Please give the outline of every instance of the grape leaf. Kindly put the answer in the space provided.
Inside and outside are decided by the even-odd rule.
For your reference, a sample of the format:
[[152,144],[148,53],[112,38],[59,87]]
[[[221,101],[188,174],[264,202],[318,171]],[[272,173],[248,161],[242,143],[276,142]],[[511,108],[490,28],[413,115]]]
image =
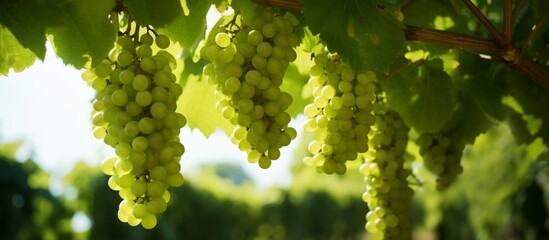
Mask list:
[[308,27],[305,27],[303,31],[304,33],[301,41],[301,45],[306,53],[320,53],[323,49],[323,47],[321,43],[320,45],[320,40],[318,35],[313,35]]
[[[460,32],[467,31],[466,19],[456,11],[451,1],[429,0],[421,0],[413,2],[415,4],[409,4],[403,11],[407,24],[419,26],[425,26],[426,24],[431,28],[442,30],[450,30],[454,32]],[[440,24],[436,24],[441,20],[445,20],[446,24],[442,24],[442,28]],[[435,9],[437,10],[427,11],[424,9]]]
[[124,2],[128,7],[130,13],[134,18],[137,23],[142,26],[147,26],[149,25],[155,28],[159,28],[163,27],[173,21],[178,15],[183,15],[183,11],[181,3],[179,0],[158,0],[154,1],[146,0],[125,0]]
[[261,9],[261,5],[259,5],[251,0],[232,0],[231,3],[231,7],[236,10],[238,11],[242,18],[250,19],[252,16],[258,13],[258,9]]
[[186,51],[194,52],[194,51],[198,44],[204,37],[207,26],[206,25],[206,16],[210,7],[212,4],[212,0],[186,0],[189,11],[189,15],[180,14],[169,24],[165,28],[160,30],[160,32],[164,33],[173,40],[178,42]]
[[36,60],[36,56],[33,52],[28,49],[21,46],[17,40],[10,31],[6,28],[0,25],[0,75],[7,75],[10,69],[12,69],[16,72],[22,71],[31,66]]
[[405,37],[403,31],[403,25],[394,16],[391,8],[374,0],[302,0],[305,25],[309,26],[313,34],[320,34],[320,38],[324,41],[331,52],[336,52],[348,62],[355,71],[373,70],[383,72],[387,72],[392,62],[404,49]]
[[509,125],[510,129],[512,132],[515,140],[519,145],[524,144],[528,144],[534,140],[534,138],[527,128],[527,124],[520,114],[516,113],[515,113],[508,115],[507,124]]
[[495,118],[503,121],[508,114],[509,109],[502,104],[502,98],[504,94],[503,87],[506,85],[501,83],[501,78],[497,76],[501,69],[501,64],[495,64],[491,62],[480,59],[478,57],[467,54],[461,54],[459,61],[460,61],[459,71],[463,77],[456,82],[456,86],[463,92],[469,94],[483,111]]
[[544,124],[549,122],[549,111],[547,111],[547,106],[549,106],[549,95],[546,90],[542,88],[528,79],[519,75],[516,71],[508,70],[502,75],[507,85],[508,93],[515,98],[522,108],[525,114],[530,115],[542,121],[541,126],[535,135],[542,137],[545,143],[549,143],[549,124]]
[[230,122],[223,117],[220,113],[216,111],[217,98],[214,96],[215,86],[209,84],[198,75],[191,75],[187,78],[184,90],[177,103],[178,107],[177,111],[187,117],[188,125],[191,129],[197,128],[199,130],[207,137],[211,135],[217,128],[221,128],[227,135],[230,135],[234,127]]
[[97,1],[95,0],[80,0],[73,2],[65,12],[60,13],[65,20],[64,25],[52,28],[50,31],[53,37],[53,42],[55,46],[58,56],[62,58],[64,63],[80,68],[91,58],[93,65],[107,56],[109,51],[113,47],[116,36],[116,29],[108,20],[109,14],[114,6],[114,0]]
[[8,28],[22,46],[29,49],[36,54],[36,56],[42,60],[44,60],[46,49],[45,45],[46,37],[45,33],[47,28],[61,24],[61,18],[58,14],[65,6],[65,1],[22,0],[0,0],[0,24]]
[[180,77],[179,82],[184,88],[185,86],[188,78],[192,76],[193,75],[201,75],[203,71],[203,67],[207,64],[209,63],[209,62],[203,59],[198,60],[200,61],[195,62],[192,60],[193,56],[189,52],[185,52],[182,56],[184,67]]
[[494,123],[478,105],[470,96],[465,95],[460,98],[459,120],[456,127],[454,131],[465,143],[473,144],[477,136],[489,130],[494,124]]
[[382,88],[386,93],[389,106],[398,112],[409,126],[415,128],[418,133],[431,133],[436,131],[443,127],[446,122],[450,119],[456,105],[456,91],[448,74],[442,70],[442,61],[438,59],[408,69],[380,83]]

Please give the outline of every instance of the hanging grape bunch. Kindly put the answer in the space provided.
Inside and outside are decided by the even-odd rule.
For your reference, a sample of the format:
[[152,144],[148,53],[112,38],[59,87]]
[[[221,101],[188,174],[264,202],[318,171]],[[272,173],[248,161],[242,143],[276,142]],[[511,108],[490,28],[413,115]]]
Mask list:
[[179,161],[185,150],[179,139],[180,129],[186,125],[186,118],[176,111],[176,101],[183,91],[172,71],[175,59],[170,53],[162,49],[169,47],[170,41],[165,35],[158,35],[151,29],[147,28],[145,33],[139,35],[140,27],[135,23],[129,22],[136,25],[132,34],[129,28],[117,38],[115,46],[108,57],[93,68],[84,72],[83,76],[96,92],[93,104],[93,112],[94,136],[115,149],[116,156],[105,159],[101,166],[104,173],[111,176],[108,182],[109,187],[118,192],[123,200],[119,206],[118,219],[133,226],[140,224],[147,229],[155,227],[157,220],[156,215],[165,211],[170,197],[167,186],[177,187],[183,183]]
[[346,161],[357,159],[358,154],[368,151],[368,134],[375,119],[371,113],[373,105],[376,79],[375,73],[370,71],[362,73],[356,73],[336,55],[330,57],[326,54],[317,54],[314,58],[315,64],[310,70],[311,77],[308,83],[313,91],[314,102],[306,106],[304,112],[309,119],[305,125],[305,131],[314,132],[315,139],[309,144],[308,149],[312,156],[303,158],[306,164],[316,166],[318,171],[329,174],[336,173],[341,175],[346,172]]
[[445,190],[456,180],[458,175],[462,173],[463,169],[460,164],[463,151],[466,145],[456,128],[460,114],[458,112],[453,115],[451,120],[439,131],[431,134],[422,134],[418,139],[418,143],[420,147],[420,153],[424,161],[425,168],[437,176],[436,185],[437,190]]
[[[289,63],[296,59],[296,53],[293,48],[298,45],[299,39],[293,32],[293,28],[299,23],[295,17],[287,12],[284,16],[276,9],[262,8],[253,16],[248,19],[235,15],[233,20],[217,29],[211,35],[201,52],[201,56],[211,62],[204,67],[204,73],[208,82],[216,86],[216,95],[218,99],[217,108],[227,120],[236,126],[231,136],[231,141],[239,146],[241,150],[247,152],[249,163],[258,163],[261,168],[269,168],[272,161],[280,158],[280,148],[289,145],[290,141],[296,137],[296,130],[288,126],[291,116],[285,111],[293,101],[291,95],[280,90],[284,75]],[[241,19],[243,24],[237,24]]]
[[372,234],[372,239],[402,240],[411,239],[411,231],[409,215],[409,205],[414,191],[408,185],[407,178],[410,173],[404,166],[405,161],[404,156],[406,146],[408,139],[408,128],[397,113],[388,109],[386,104],[383,99],[379,99],[374,106],[374,112],[376,120],[373,126],[370,134],[369,149],[365,156],[364,162],[360,169],[360,173],[365,176],[366,190],[363,195],[363,199],[368,205],[369,211],[366,216],[367,222],[365,226],[366,230]]

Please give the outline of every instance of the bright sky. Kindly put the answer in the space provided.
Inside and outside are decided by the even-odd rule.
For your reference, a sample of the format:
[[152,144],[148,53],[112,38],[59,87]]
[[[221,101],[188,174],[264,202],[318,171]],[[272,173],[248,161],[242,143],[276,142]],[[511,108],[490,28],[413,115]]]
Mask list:
[[[48,50],[44,63],[38,61],[30,68],[20,73],[11,72],[8,76],[0,76],[0,142],[7,142],[23,139],[25,144],[18,157],[24,159],[32,155],[33,159],[45,170],[51,173],[57,179],[69,172],[77,161],[83,160],[92,165],[98,164],[106,157],[114,154],[112,149],[93,137],[90,119],[91,105],[90,101],[93,97],[94,92],[80,77],[81,71],[64,65],[61,60],[56,58],[49,44],[47,44]],[[214,133],[207,140],[198,130],[192,131],[186,126],[182,131],[181,139],[186,148],[186,152],[181,161],[183,174],[195,172],[200,164],[215,163],[226,161],[233,163],[241,164],[246,172],[255,180],[258,186],[265,187],[273,184],[281,186],[287,186],[291,180],[289,168],[294,149],[299,139],[294,140],[291,145],[282,149],[280,158],[267,170],[260,169],[257,164],[249,164],[246,159],[246,154],[242,152],[220,131]],[[303,119],[299,119],[290,124],[301,134]]]

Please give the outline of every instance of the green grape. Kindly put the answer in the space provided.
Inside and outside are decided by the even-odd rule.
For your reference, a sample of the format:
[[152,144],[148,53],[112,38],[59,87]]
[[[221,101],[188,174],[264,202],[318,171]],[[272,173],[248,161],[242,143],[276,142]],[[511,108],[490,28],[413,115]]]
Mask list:
[[128,66],[133,63],[133,57],[134,57],[132,53],[126,50],[123,50],[119,52],[119,53],[116,60],[118,64],[119,65],[123,67]]
[[139,65],[142,70],[148,73],[153,74],[154,74],[157,68],[156,64],[153,58],[151,57],[145,57],[143,58],[142,58]]
[[150,57],[151,57],[153,52],[150,46],[150,45],[143,44],[136,48],[136,53],[137,57],[141,58]]
[[101,164],[101,168],[102,172],[108,175],[113,175],[116,173],[114,169],[115,161],[116,163],[117,158],[113,157],[109,157],[111,158],[106,158]]
[[[318,171],[330,174],[344,174],[346,170],[345,162],[356,160],[359,153],[363,153],[367,151],[368,134],[374,118],[369,111],[362,111],[354,100],[356,96],[364,96],[369,100],[363,103],[364,107],[371,107],[375,98],[375,90],[363,92],[362,95],[355,95],[354,89],[364,87],[350,67],[339,59],[337,55],[317,54],[315,58],[315,63],[310,70],[311,79],[308,84],[313,90],[314,102],[305,107],[304,112],[309,119],[304,127],[305,131],[315,132],[315,139],[309,146],[309,153],[313,155],[304,159],[305,164],[316,166]],[[331,64],[335,67],[336,72],[329,72],[329,68],[324,67]],[[368,120],[360,120],[364,117]],[[372,81],[377,81],[374,77]]]
[[172,71],[175,66],[175,58],[168,52],[151,48],[153,41],[160,48],[167,48],[171,42],[163,35],[154,36],[143,33],[138,44],[131,36],[123,35],[118,38],[108,60],[104,60],[93,68],[85,71],[82,76],[96,92],[92,117],[95,136],[114,148],[117,157],[106,158],[101,164],[101,168],[104,173],[111,176],[108,182],[110,188],[117,191],[123,200],[119,206],[118,216],[120,220],[134,226],[141,224],[145,229],[152,229],[156,224],[156,215],[165,212],[169,198],[168,186],[181,186],[184,180],[180,172],[179,160],[186,150],[179,140],[180,128],[186,126],[186,118],[175,111],[177,107],[177,99],[183,91]]
[[[413,191],[408,185],[407,178],[410,172],[404,168],[404,157],[406,144],[408,140],[408,128],[397,113],[388,109],[383,96],[379,96],[373,107],[375,118],[375,122],[369,135],[370,140],[368,152],[364,156],[364,162],[361,166],[359,171],[364,177],[366,184],[366,190],[361,198],[367,203],[370,210],[366,215],[367,222],[365,228],[368,232],[372,234],[372,239],[411,239],[411,230],[409,216],[409,208]],[[369,82],[373,79],[369,77]]]
[[465,143],[462,137],[457,132],[456,127],[461,115],[458,111],[453,116],[451,120],[440,130],[434,133],[426,133],[419,136],[418,141],[420,148],[420,154],[422,155],[426,169],[428,170],[437,176],[436,188],[439,190],[445,190],[456,180],[458,175],[462,173],[463,169],[460,164],[463,151],[465,147]]
[[143,204],[135,204],[135,205],[132,209],[132,215],[137,219],[141,219],[147,215],[147,209],[145,205]]
[[[208,82],[216,86],[216,95],[219,101],[216,105],[216,109],[221,112],[224,117],[237,126],[231,137],[231,141],[248,154],[248,162],[256,163],[262,168],[267,168],[271,166],[272,162],[280,157],[280,148],[288,145],[296,136],[296,130],[288,126],[291,118],[287,111],[293,100],[291,95],[280,90],[284,75],[289,63],[286,56],[286,51],[295,54],[293,48],[299,45],[298,41],[282,46],[276,44],[275,37],[298,39],[293,32],[293,25],[276,11],[266,8],[256,12],[254,16],[242,19],[242,24],[235,29],[228,25],[213,31],[208,38],[201,54],[202,58],[211,61],[202,70]],[[277,18],[286,28],[279,30],[273,22]],[[172,184],[180,184],[176,178]]]
[[155,215],[153,214],[147,214],[142,218],[141,223],[141,225],[146,229],[151,229],[155,227],[157,223],[157,219]]
[[155,42],[157,46],[161,49],[165,49],[169,47],[170,46],[170,42],[169,38],[166,35],[160,34],[157,36],[156,37]]
[[140,36],[139,40],[141,44],[143,44],[151,46],[154,40],[152,36],[148,34],[144,34]]
[[231,42],[231,38],[229,35],[229,34],[221,32],[222,33],[218,33],[215,37],[215,41],[217,45],[221,48],[225,48],[229,46]]
[[135,102],[136,102],[138,106],[145,107],[151,104],[153,96],[152,96],[151,92],[144,90],[145,91],[140,91],[136,94],[135,98]]
[[104,60],[95,66],[95,73],[97,77],[102,78],[107,78],[109,77],[112,70],[111,62],[108,60]]

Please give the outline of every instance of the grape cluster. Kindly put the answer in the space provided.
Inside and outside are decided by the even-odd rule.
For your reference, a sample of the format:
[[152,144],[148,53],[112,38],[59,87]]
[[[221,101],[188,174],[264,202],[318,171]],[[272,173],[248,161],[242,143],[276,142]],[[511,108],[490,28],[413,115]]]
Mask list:
[[355,73],[350,67],[335,56],[330,57],[326,54],[319,54],[314,57],[315,65],[311,67],[310,72],[311,77],[308,84],[313,90],[314,102],[306,106],[304,112],[308,119],[304,127],[305,131],[314,132],[315,139],[308,145],[308,150],[313,155],[304,158],[305,164],[316,166],[318,172],[344,174],[346,171],[346,161],[356,159],[359,153],[365,153],[368,149],[368,135],[370,131],[370,126],[375,123],[375,118],[371,113],[373,109],[373,101],[375,100],[376,76],[374,72]]
[[207,41],[200,55],[211,62],[204,67],[204,73],[208,82],[216,86],[216,95],[219,100],[216,107],[226,119],[236,126],[231,136],[231,141],[239,146],[241,150],[247,152],[249,163],[258,163],[261,168],[269,168],[272,161],[280,158],[280,148],[289,144],[296,136],[296,130],[287,126],[292,118],[286,111],[293,100],[290,94],[281,91],[280,87],[289,63],[296,59],[296,53],[293,48],[298,45],[299,39],[293,32],[293,27],[299,23],[294,16],[288,13],[283,16],[271,8],[266,8],[248,19],[242,19],[243,24],[239,26],[232,22],[219,28]]
[[180,128],[186,125],[186,118],[176,111],[176,102],[182,91],[182,87],[178,84],[172,70],[175,58],[165,50],[158,50],[167,48],[171,42],[165,35],[152,36],[145,32],[140,38],[124,35],[118,37],[114,48],[106,59],[91,69],[85,71],[82,76],[96,91],[93,107],[94,111],[92,121],[95,126],[94,135],[115,149],[116,157],[107,158],[102,162],[101,167],[104,173],[111,176],[108,182],[110,188],[117,191],[123,200],[119,206],[118,216],[120,220],[134,226],[141,224],[144,228],[151,229],[157,224],[156,215],[165,211],[170,197],[167,186],[180,186],[183,182],[179,161],[185,150],[179,139]]
[[366,230],[372,234],[372,239],[385,239],[383,240],[395,239],[402,240],[411,239],[409,212],[409,205],[413,193],[412,189],[408,186],[407,178],[410,172],[404,168],[404,155],[406,146],[408,139],[408,128],[397,113],[388,109],[385,103],[379,102],[374,105],[375,123],[370,134],[370,148],[365,155],[365,160],[360,169],[360,173],[365,176],[365,181],[367,185],[366,190],[363,195],[363,199],[368,205],[369,211],[366,216],[367,222],[365,226]]
[[445,190],[456,180],[458,175],[462,173],[463,169],[460,164],[463,151],[465,147],[465,143],[462,137],[459,136],[457,131],[455,131],[458,120],[458,114],[455,114],[449,122],[439,131],[435,133],[423,134],[418,138],[418,143],[420,147],[420,153],[424,160],[424,164],[427,170],[428,170],[437,176],[436,188],[439,190]]

